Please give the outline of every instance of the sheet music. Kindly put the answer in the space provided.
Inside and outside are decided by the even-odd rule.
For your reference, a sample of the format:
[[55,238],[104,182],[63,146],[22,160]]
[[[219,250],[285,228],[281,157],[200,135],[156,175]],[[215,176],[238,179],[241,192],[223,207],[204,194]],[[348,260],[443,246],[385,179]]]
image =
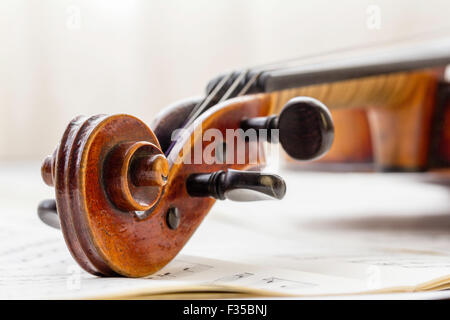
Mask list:
[[[52,237],[41,235],[35,232],[32,237],[34,241],[24,241],[17,244],[8,243],[8,250],[2,250],[0,257],[0,298],[8,299],[15,298],[70,298],[109,297],[124,296],[134,294],[151,294],[184,291],[231,291],[250,292],[267,291],[267,294],[294,293],[299,291],[311,294],[325,290],[332,293],[339,288],[352,282],[351,280],[293,271],[252,265],[248,265],[215,259],[211,259],[195,256],[181,255],[160,271],[149,277],[142,279],[112,278],[101,278],[90,275],[82,270],[74,261],[66,249],[62,239],[57,234]],[[8,232],[12,238],[16,238],[14,234]],[[2,244],[8,240],[2,237]]]
[[[389,175],[310,173],[282,173],[289,186],[287,196],[282,202],[246,203],[221,202],[216,205],[181,253],[168,266],[145,279],[103,278],[92,276],[80,269],[67,250],[61,233],[42,224],[36,217],[36,205],[41,199],[51,197],[51,191],[41,184],[36,167],[0,172],[0,176],[6,180],[0,184],[0,299],[19,298],[32,299],[117,297],[185,292],[238,292],[274,296],[307,296],[442,289],[450,286],[450,202],[447,188],[437,185],[429,185],[417,180],[414,175]],[[18,196],[17,187],[22,191]]]

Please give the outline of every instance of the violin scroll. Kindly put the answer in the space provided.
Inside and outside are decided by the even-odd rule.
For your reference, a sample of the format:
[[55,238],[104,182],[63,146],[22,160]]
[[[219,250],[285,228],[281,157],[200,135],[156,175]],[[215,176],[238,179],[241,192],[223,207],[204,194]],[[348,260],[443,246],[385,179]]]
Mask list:
[[[229,100],[200,115],[197,121],[186,127],[187,134],[179,135],[171,149],[164,154],[154,131],[137,118],[127,115],[98,115],[90,117],[77,117],[69,123],[55,152],[44,160],[41,170],[43,181],[54,188],[56,199],[42,201],[38,208],[38,216],[48,225],[61,228],[67,245],[72,255],[82,268],[93,275],[138,277],[147,276],[159,270],[175,257],[198,227],[217,199],[228,199],[242,201],[284,198],[286,185],[283,179],[276,175],[246,170],[263,167],[265,163],[264,155],[253,160],[250,156],[262,149],[258,139],[248,140],[240,134],[232,135],[236,144],[222,140],[212,141],[196,133],[211,130],[223,138],[229,130],[239,133],[246,118],[250,126],[254,119],[269,117],[272,109],[272,101],[269,95],[253,95]],[[322,152],[330,140],[332,128],[328,114],[322,112],[322,106],[303,99],[287,105],[281,115],[265,122],[280,129],[280,141],[285,150],[294,145],[303,150],[308,143],[317,141],[313,151],[302,151],[303,157]],[[238,161],[209,160],[216,158],[217,153],[207,152],[211,146],[226,144],[226,154]],[[158,121],[164,126],[153,128],[157,133],[174,127],[166,121]],[[284,135],[285,130],[301,130],[300,134],[291,133]],[[203,157],[199,162],[195,161],[197,149]],[[239,161],[239,151],[244,150],[243,162]],[[295,119],[294,124],[285,119]],[[302,138],[301,142],[289,140]],[[312,129],[319,133],[314,133],[308,134]]]

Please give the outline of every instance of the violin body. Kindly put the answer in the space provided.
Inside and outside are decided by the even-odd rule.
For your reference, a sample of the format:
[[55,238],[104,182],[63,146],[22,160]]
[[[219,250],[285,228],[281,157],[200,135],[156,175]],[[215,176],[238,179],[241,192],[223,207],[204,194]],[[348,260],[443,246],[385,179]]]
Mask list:
[[439,85],[443,80],[443,69],[430,69],[404,73],[396,73],[383,76],[377,76],[337,83],[312,86],[298,90],[290,90],[280,93],[283,100],[297,94],[306,94],[322,101],[328,106],[333,113],[336,130],[336,139],[333,147],[327,155],[320,161],[329,162],[373,162],[378,170],[385,171],[422,171],[428,168],[432,159],[436,157],[432,153],[432,138],[436,133],[432,132],[438,111],[438,98],[441,90]]
[[[245,70],[220,76],[209,83],[205,97],[184,100],[164,109],[149,126],[131,115],[101,115],[75,118],[68,126],[54,153],[46,158],[42,166],[42,176],[45,183],[55,188],[55,200],[43,201],[38,208],[39,217],[49,225],[61,228],[67,245],[75,260],[88,272],[101,276],[143,277],[158,271],[174,258],[187,242],[217,200],[251,201],[265,199],[282,199],[286,191],[286,185],[280,176],[258,172],[265,164],[264,143],[278,143],[291,158],[304,161],[318,159],[332,147],[335,128],[329,108],[336,116],[336,142],[328,157],[318,160],[323,162],[350,161],[373,161],[382,170],[425,170],[430,162],[430,149],[440,153],[442,158],[449,159],[448,144],[450,140],[447,129],[435,132],[433,123],[438,117],[443,127],[449,122],[448,99],[440,98],[444,64],[450,63],[450,57],[445,50],[417,57],[401,56],[382,62],[377,58],[354,65],[343,63],[337,65],[305,67],[296,70],[277,68],[263,71]],[[440,135],[439,142],[430,143],[431,135]],[[436,109],[447,116],[441,118],[436,116]]]
[[[382,108],[366,107],[333,109],[332,113],[336,130],[336,134],[334,144],[329,153],[318,161],[327,164],[347,163],[352,164],[362,163],[373,164],[378,171],[423,171],[433,169],[449,168],[450,164],[450,121],[450,101],[449,86],[443,78],[442,70],[435,70],[430,72],[430,77],[427,89],[423,89],[422,94],[418,92],[416,96],[411,95],[410,98],[415,100],[408,101],[398,108]],[[295,161],[288,162],[295,165]]]

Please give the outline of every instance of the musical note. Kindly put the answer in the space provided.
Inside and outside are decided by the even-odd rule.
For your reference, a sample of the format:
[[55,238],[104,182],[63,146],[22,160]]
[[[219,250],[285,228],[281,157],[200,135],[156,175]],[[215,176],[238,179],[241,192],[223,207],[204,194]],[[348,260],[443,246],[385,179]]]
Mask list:
[[222,277],[214,281],[215,282],[229,282],[238,280],[249,277],[254,275],[253,273],[245,272],[241,272],[243,273],[232,274],[234,275]]
[[277,277],[267,277],[269,278],[264,278],[260,281],[258,286],[260,286],[266,288],[280,288],[289,290],[292,289],[297,289],[302,288],[313,287],[317,286],[317,284],[310,282],[297,281],[279,278]]
[[159,279],[178,278],[202,272],[207,270],[213,268],[212,266],[180,260],[175,260],[166,267],[161,270],[162,271],[154,275],[146,278],[154,280]]

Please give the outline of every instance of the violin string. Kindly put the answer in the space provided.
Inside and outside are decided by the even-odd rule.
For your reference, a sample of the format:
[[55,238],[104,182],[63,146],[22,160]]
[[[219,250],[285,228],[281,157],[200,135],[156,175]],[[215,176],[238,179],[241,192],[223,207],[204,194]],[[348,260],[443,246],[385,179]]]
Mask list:
[[[229,73],[229,74],[221,79],[219,83],[217,83],[211,92],[206,97],[202,99],[196,104],[187,117],[184,123],[182,124],[181,128],[186,128],[190,126],[195,120],[204,110],[207,105],[214,99],[216,95],[225,85],[228,80],[232,77],[233,73]],[[165,152],[166,155],[168,155],[178,140],[181,136],[181,131],[173,138],[171,143]]]
[[191,125],[195,120],[201,114],[207,109],[211,102],[212,101],[217,99],[217,96],[220,91],[224,88],[226,84],[231,78],[233,74],[234,73],[229,73],[227,76],[223,77],[223,78],[205,98],[196,105],[190,113],[187,118],[187,120],[183,126],[183,127],[187,127]]
[[447,26],[414,34],[414,35],[393,38],[387,41],[375,42],[367,43],[363,45],[356,45],[340,47],[341,48],[326,51],[319,53],[314,53],[291,58],[280,61],[275,61],[247,68],[252,72],[263,71],[270,71],[278,69],[299,66],[292,63],[303,62],[305,60],[313,58],[321,58],[330,55],[348,52],[356,50],[369,49],[382,46],[393,45],[410,41],[424,39],[429,40],[429,37],[434,35],[436,36],[441,34],[438,33],[446,32],[448,37],[448,32],[450,32],[450,25]]
[[336,54],[355,50],[368,49],[382,45],[398,44],[400,42],[415,40],[445,31],[450,31],[450,27],[445,27],[424,32],[405,37],[399,37],[388,41],[371,43],[364,45],[342,47],[338,49],[326,51],[319,54],[310,54],[281,61],[273,62],[255,66],[247,69],[238,76],[222,96],[219,96],[220,92],[224,89],[227,83],[232,77],[233,73],[230,73],[219,82],[210,93],[195,106],[188,116],[185,126],[190,125],[198,116],[209,108],[212,101],[215,100],[219,102],[222,102],[233,96],[231,95],[239,85],[242,80],[250,73],[254,73],[237,95],[238,96],[245,95],[263,72],[296,66],[294,64],[307,59],[324,57],[328,55]]
[[218,102],[219,103],[228,99],[239,85],[242,80],[246,77],[249,72],[248,68],[247,70],[244,71],[240,73],[240,74],[235,80],[233,83],[224,94],[220,99]]
[[[271,71],[284,68],[295,67],[294,63],[303,62],[308,59],[325,57],[329,55],[347,52],[354,50],[368,49],[381,46],[396,44],[413,40],[418,40],[421,38],[436,35],[441,32],[446,32],[450,31],[450,26],[445,26],[433,30],[429,30],[406,37],[399,37],[382,42],[374,42],[363,45],[353,46],[348,46],[315,54],[309,54],[281,61],[273,62],[255,66],[250,68],[246,68],[245,72],[242,72],[226,91],[223,96],[219,98],[218,95],[226,85],[228,81],[233,77],[233,71],[224,77],[216,84],[211,92],[207,96],[197,103],[195,107],[191,111],[186,119],[186,122],[180,127],[186,127],[192,124],[198,116],[210,107],[210,103],[214,100],[222,102],[233,96],[232,94],[239,84],[249,74],[253,74],[236,96],[242,96],[246,94],[251,87],[259,78],[263,72]],[[175,139],[169,147],[166,154],[170,152],[177,139]]]
[[255,73],[249,80],[237,95],[237,96],[241,96],[246,94],[250,88],[257,80],[262,73],[264,71],[260,71],[260,72]]
[[205,106],[209,104],[216,96],[229,80],[232,77],[233,73],[229,73],[227,76],[223,77],[220,81],[208,95],[201,101],[196,105],[190,113],[187,118],[189,123],[189,119],[194,119],[198,117],[198,115],[202,113]]

